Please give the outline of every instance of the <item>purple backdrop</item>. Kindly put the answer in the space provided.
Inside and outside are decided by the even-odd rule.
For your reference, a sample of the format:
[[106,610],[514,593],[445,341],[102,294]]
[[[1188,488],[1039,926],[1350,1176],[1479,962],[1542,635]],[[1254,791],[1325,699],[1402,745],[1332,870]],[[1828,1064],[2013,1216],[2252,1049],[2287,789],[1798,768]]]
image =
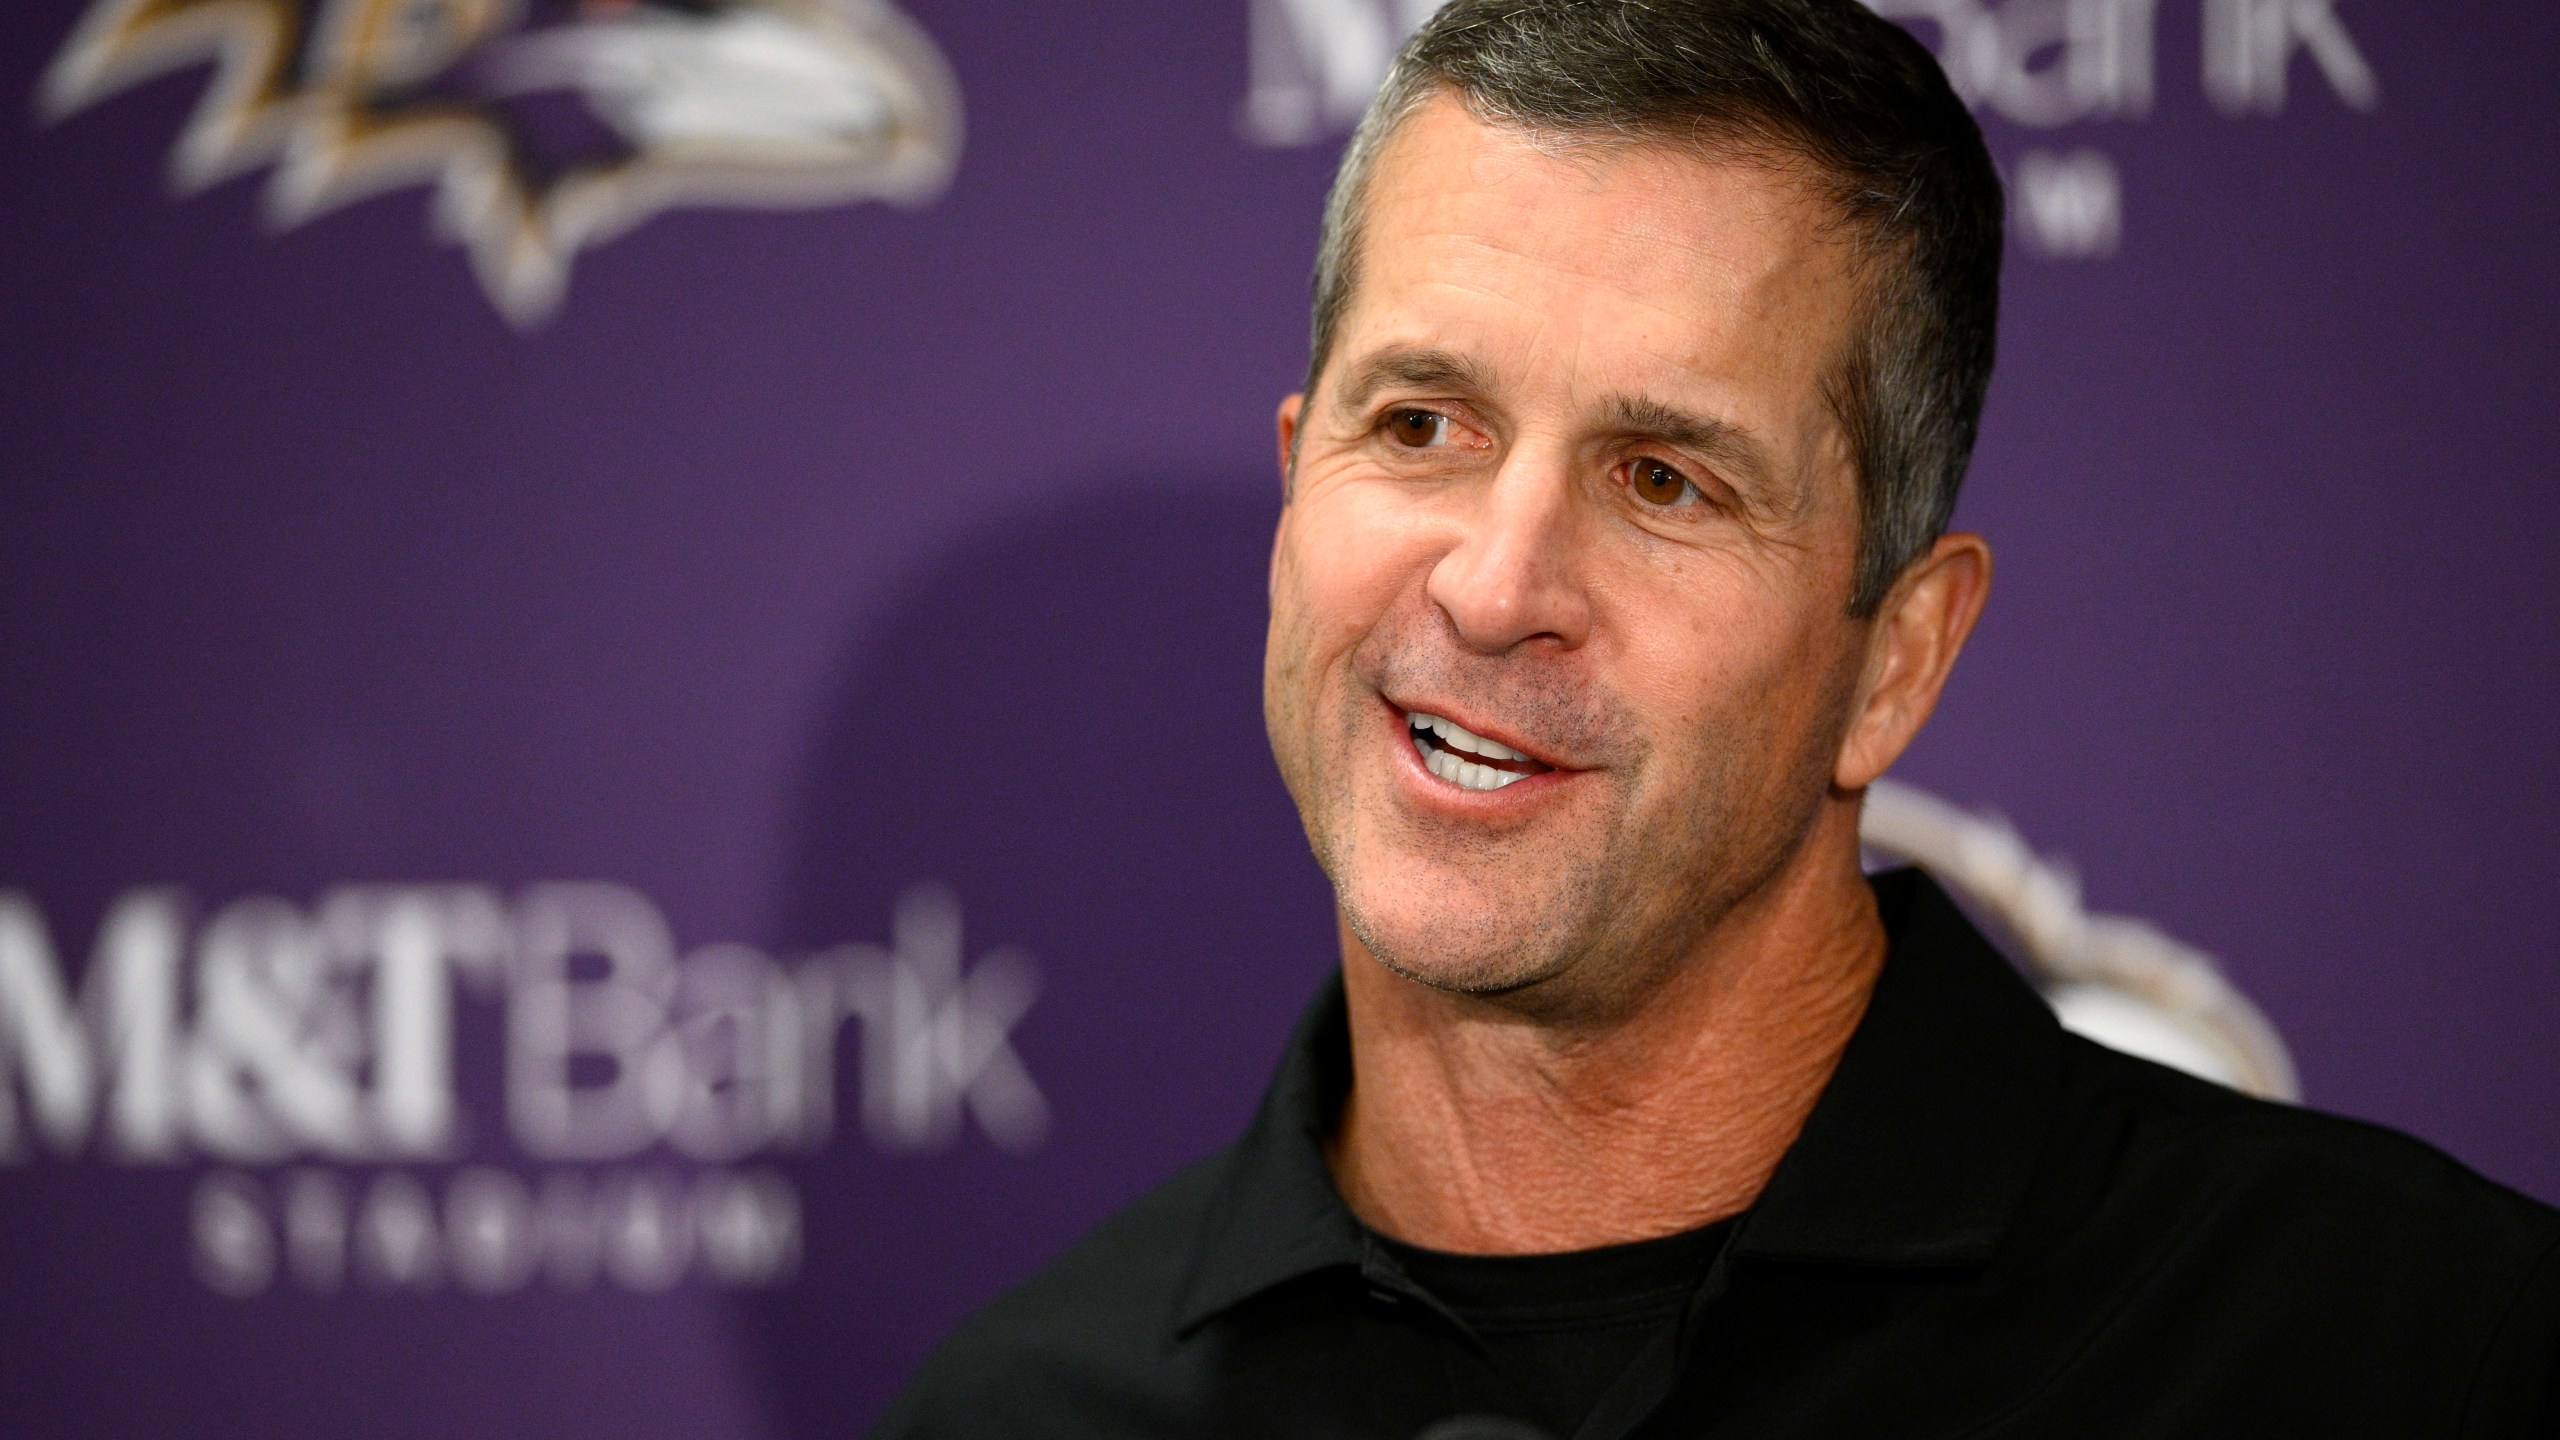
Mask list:
[[[878,1116],[850,1057],[832,1132],[726,1159],[650,1149],[589,1164],[507,1141],[499,1002],[458,980],[454,1052],[467,1129],[432,1158],[121,1156],[102,1109],[77,1144],[36,1129],[25,1002],[0,964],[0,1083],[22,1131],[0,1190],[0,1410],[19,1434],[839,1434],[867,1419],[941,1330],[1106,1211],[1237,1127],[1330,944],[1324,894],[1265,753],[1257,709],[1263,554],[1276,503],[1269,414],[1302,365],[1304,281],[1333,132],[1285,147],[1289,4],[908,0],[958,80],[968,137],[949,191],[926,206],[674,211],[580,258],[557,318],[522,334],[501,320],[412,187],[270,234],[254,177],[174,200],[159,178],[207,73],[190,68],[49,123],[1,123],[0,885],[42,916],[65,982],[77,982],[110,905],[137,885],[183,885],[197,921],[251,894],[312,906],[343,882],[456,882],[511,905],[536,881],[609,879],[649,897],[685,948],[738,940],[794,965],[841,942],[889,945],[900,897],[929,882],[958,900],[972,974],[1017,946],[1038,966],[1039,999],[995,1029],[1046,1102],[1046,1133],[996,1143],[986,1092],[958,1102],[956,1136]],[[2553,569],[2560,443],[2560,14],[2547,5],[2297,7],[2282,91],[2208,86],[2211,21],[2252,0],[2166,0],[2147,112],[2125,81],[2060,118],[1982,78],[1996,152],[2037,199],[2009,271],[2001,369],[1961,519],[1998,546],[1999,589],[1945,707],[1900,774],[1960,802],[1997,809],[2083,872],[2091,898],[2214,951],[2293,1043],[2313,1103],[2414,1130],[2499,1180],[2560,1200],[2555,771]],[[797,1197],[797,1264],[774,1276],[458,1282],[458,1262],[224,1271],[213,1177],[269,1218],[302,1180],[364,1196],[415,1179],[444,1218],[470,1165],[523,1177],[752,1175]],[[86,6],[45,0],[0,15],[0,99],[23,106]]]

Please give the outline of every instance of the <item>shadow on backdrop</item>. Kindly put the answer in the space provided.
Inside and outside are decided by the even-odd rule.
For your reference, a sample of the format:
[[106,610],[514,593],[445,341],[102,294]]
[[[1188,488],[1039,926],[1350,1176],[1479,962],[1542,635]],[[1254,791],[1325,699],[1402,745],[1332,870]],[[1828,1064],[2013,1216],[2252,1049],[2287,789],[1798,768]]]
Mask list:
[[1027,1154],[1006,1153],[973,1115],[948,1145],[903,1148],[864,1134],[859,1024],[842,1037],[835,1141],[796,1163],[808,1234],[799,1283],[740,1302],[741,1335],[778,1436],[858,1434],[955,1320],[1032,1270],[1115,1206],[1234,1135],[1250,1112],[1292,1020],[1333,959],[1330,899],[1266,749],[1259,702],[1267,559],[1276,498],[1269,487],[1222,478],[1113,485],[988,526],[934,564],[857,644],[813,748],[779,938],[807,948],[848,940],[887,943],[899,898],[920,882],[944,885],[959,903],[966,963],[1018,946],[1037,964],[1041,993],[1010,1038],[1048,1107],[1046,1138]]

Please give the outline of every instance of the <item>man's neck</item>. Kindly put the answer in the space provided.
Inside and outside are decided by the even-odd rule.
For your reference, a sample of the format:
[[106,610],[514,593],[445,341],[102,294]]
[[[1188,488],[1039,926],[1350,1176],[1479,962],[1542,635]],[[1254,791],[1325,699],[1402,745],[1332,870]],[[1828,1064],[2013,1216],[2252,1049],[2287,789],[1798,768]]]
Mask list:
[[[1385,1235],[1429,1248],[1476,1254],[1552,1253],[1653,1238],[1710,1223],[1748,1208],[1803,1125],[1863,1012],[1884,958],[1886,937],[1850,841],[1849,860],[1790,865],[1718,926],[1637,1003],[1606,1022],[1549,1023],[1491,1000],[1435,990],[1392,973],[1343,931],[1355,1084],[1328,1153],[1338,1186],[1355,1214]],[[1807,852],[1832,849],[1818,832]]]

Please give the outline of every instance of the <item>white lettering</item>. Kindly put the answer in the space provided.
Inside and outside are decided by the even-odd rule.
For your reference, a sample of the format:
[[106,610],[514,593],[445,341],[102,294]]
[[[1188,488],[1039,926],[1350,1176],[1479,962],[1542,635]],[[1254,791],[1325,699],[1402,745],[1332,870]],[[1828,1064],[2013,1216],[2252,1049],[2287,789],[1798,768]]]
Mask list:
[[1048,1124],[1048,1104],[1010,1044],[1010,1033],[1037,997],[1038,971],[1028,956],[1015,950],[992,951],[964,975],[958,901],[939,886],[918,886],[903,896],[894,915],[892,952],[866,946],[841,947],[815,958],[804,971],[802,1002],[811,1044],[806,1071],[809,1112],[821,1125],[831,1112],[834,1043],[841,1018],[858,1015],[862,1023],[864,1125],[875,1142],[892,1149],[939,1149],[956,1139],[964,1108],[1000,1148],[1023,1154],[1041,1144]]
[[2058,258],[2096,257],[2114,253],[2121,239],[2122,207],[2120,181],[2112,161],[2102,151],[2083,149],[2063,154],[2031,149],[2021,159],[2017,175],[2018,215],[2023,236],[2034,250]]
[[794,1132],[803,1087],[798,1072],[802,1051],[798,991],[778,965],[753,947],[725,943],[696,952],[681,964],[671,1011],[672,1023],[650,1059],[648,1098],[651,1117],[679,1152],[700,1159],[725,1161],[759,1150]]
[[604,1271],[626,1290],[651,1294],[671,1287],[681,1279],[693,1258],[695,1239],[689,1195],[671,1175],[656,1171],[621,1172],[609,1176],[600,1190],[598,1210]]
[[600,1264],[601,1239],[592,1183],[584,1173],[563,1169],[546,1175],[539,1189],[537,1224],[543,1253],[543,1267],[554,1287],[572,1292],[585,1290],[594,1283]]
[[176,1064],[179,963],[184,939],[181,904],[173,891],[138,889],[119,898],[101,924],[75,1011],[41,914],[30,900],[16,893],[0,893],[0,1163],[22,1158],[16,1091],[7,1070],[15,1062],[36,1125],[57,1152],[70,1153],[85,1142],[94,1119],[102,1052],[107,1072],[109,1145],[122,1159],[157,1161],[175,1158],[180,1142]]
[[[2093,119],[2130,119],[2149,115],[2156,99],[2159,0],[1869,0],[1870,8],[1929,37],[1951,82],[1965,103],[2024,126],[2055,127]],[[1383,79],[1403,38],[1435,12],[1442,0],[1250,0],[1249,84],[1239,123],[1247,138],[1275,147],[1311,144],[1352,129]],[[2341,101],[2358,110],[2373,110],[2380,99],[2375,71],[2337,13],[2338,0],[2201,0],[2204,86],[2217,105],[2232,114],[2273,113],[2284,108],[2291,59],[2306,52]]]
[[743,1287],[768,1286],[787,1280],[796,1269],[801,1253],[801,1215],[797,1192],[777,1175],[762,1171],[743,1173],[712,1171],[700,1176],[695,1185],[694,1205],[704,1273],[720,1284]]
[[2155,95],[2156,0],[2069,0],[2066,81],[2073,107],[2083,116],[2138,117],[2149,113]]
[[229,1159],[272,1162],[311,1146],[340,1155],[362,1154],[366,1140],[356,1069],[363,1058],[364,1034],[352,993],[329,962],[315,929],[298,908],[279,898],[251,896],[227,906],[205,927],[198,944],[199,1014],[188,1056],[188,1093],[196,1138],[205,1149]]
[[277,1249],[259,1185],[251,1178],[236,1172],[219,1171],[204,1176],[197,1185],[191,1209],[192,1250],[197,1276],[209,1288],[227,1296],[244,1297],[262,1293],[274,1279]]
[[305,1289],[334,1292],[344,1281],[350,1229],[346,1192],[338,1176],[327,1170],[307,1169],[294,1172],[281,1184],[284,1246],[289,1271]]
[[[533,887],[512,910],[485,886],[349,886],[330,891],[309,911],[276,896],[246,896],[220,909],[197,935],[188,1015],[182,906],[172,891],[134,890],[109,911],[77,989],[67,984],[40,912],[26,897],[0,892],[0,1161],[24,1158],[31,1128],[55,1153],[77,1153],[106,1109],[108,1153],[127,1159],[178,1159],[187,1140],[220,1160],[269,1165],[311,1154],[346,1160],[439,1160],[468,1143],[457,1076],[459,996],[474,987],[503,1005],[505,1114],[519,1150],[545,1160],[631,1158],[662,1141],[685,1158],[723,1163],[779,1146],[823,1145],[833,1131],[838,1044],[848,1019],[862,1021],[861,1112],[872,1140],[900,1150],[945,1148],[971,1118],[997,1146],[1020,1153],[1042,1143],[1048,1108],[1011,1041],[1038,993],[1037,967],[1020,951],[995,951],[964,967],[959,902],[937,886],[911,890],[892,917],[893,945],[840,947],[792,968],[745,944],[712,944],[676,961],[669,927],[650,900],[620,885],[558,883]],[[364,1226],[363,1206],[293,1181],[278,1190],[283,1264],[349,1248],[335,1232]],[[340,1283],[312,1270],[307,1285]]]
[[2222,109],[2233,114],[2281,112],[2285,105],[2290,62],[2297,48],[2308,52],[2341,101],[2356,109],[2370,111],[2379,104],[2379,86],[2375,73],[2334,11],[2335,0],[2205,0],[2203,72],[2206,91]]
[[[676,977],[672,936],[654,904],[628,887],[594,883],[537,885],[518,906],[516,971],[507,1016],[508,1054],[506,1084],[510,1120],[518,1143],[536,1157],[603,1160],[634,1154],[659,1138],[647,1100],[646,1061],[666,1027]],[[573,965],[584,959],[601,971],[590,979],[572,976]],[[604,1074],[580,1080],[579,1060]]]
[[452,1070],[454,982],[457,971],[487,984],[498,980],[511,947],[503,905],[484,887],[356,886],[334,890],[318,905],[318,923],[334,965],[349,972],[370,969],[372,1070],[367,1129],[372,1153],[383,1158],[434,1158],[450,1153],[458,1143],[458,1107]]
[[467,1167],[455,1173],[445,1194],[446,1244],[456,1282],[466,1291],[490,1295],[511,1293],[529,1283],[542,1261],[541,1238],[532,1195],[521,1179],[505,1171],[487,1167]]
[[384,1289],[430,1288],[442,1277],[442,1248],[433,1204],[422,1182],[406,1171],[390,1170],[375,1175],[359,1213],[354,1235],[356,1272],[372,1285]]
[[1385,77],[1400,42],[1440,7],[1444,0],[1253,0],[1249,18],[1250,86],[1239,123],[1248,138],[1271,147],[1304,145],[1353,127]]
[[658,1294],[690,1280],[728,1289],[783,1284],[796,1272],[803,1249],[802,1202],[790,1181],[774,1170],[709,1168],[689,1175],[659,1167],[550,1171],[535,1182],[495,1166],[463,1166],[448,1174],[439,1194],[413,1171],[374,1171],[352,1210],[347,1173],[316,1168],[292,1171],[270,1187],[250,1172],[211,1170],[196,1183],[190,1213],[193,1268],[208,1289],[238,1298],[268,1293],[282,1274],[306,1292],[337,1292],[350,1274],[375,1291],[428,1291],[451,1285],[464,1293],[491,1296],[519,1293],[540,1280],[561,1291],[585,1291],[601,1276],[623,1291]]
[[2157,0],[2012,0],[1996,9],[1983,0],[1869,0],[1870,8],[1897,22],[1923,22],[1937,31],[1939,57],[1956,91],[1967,103],[2028,126],[2051,127],[2097,117],[2129,117],[2147,113],[2152,102]]

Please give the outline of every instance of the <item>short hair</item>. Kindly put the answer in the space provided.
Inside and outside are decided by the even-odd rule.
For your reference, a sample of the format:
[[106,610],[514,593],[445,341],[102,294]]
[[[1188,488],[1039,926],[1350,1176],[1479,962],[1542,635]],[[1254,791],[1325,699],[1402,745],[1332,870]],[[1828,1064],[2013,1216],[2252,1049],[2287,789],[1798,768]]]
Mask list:
[[1946,529],[1969,460],[1994,359],[2004,206],[2001,183],[1974,120],[1918,40],[1855,0],[1451,0],[1406,42],[1349,144],[1326,204],[1315,273],[1309,392],[1313,394],[1356,282],[1366,187],[1378,156],[1401,123],[1438,94],[1453,93],[1480,119],[1545,135],[1683,144],[1720,156],[1759,156],[1809,165],[1848,225],[1867,283],[1863,318],[1825,389],[1856,466],[1861,522],[1850,613],[1871,616],[1904,570]]

